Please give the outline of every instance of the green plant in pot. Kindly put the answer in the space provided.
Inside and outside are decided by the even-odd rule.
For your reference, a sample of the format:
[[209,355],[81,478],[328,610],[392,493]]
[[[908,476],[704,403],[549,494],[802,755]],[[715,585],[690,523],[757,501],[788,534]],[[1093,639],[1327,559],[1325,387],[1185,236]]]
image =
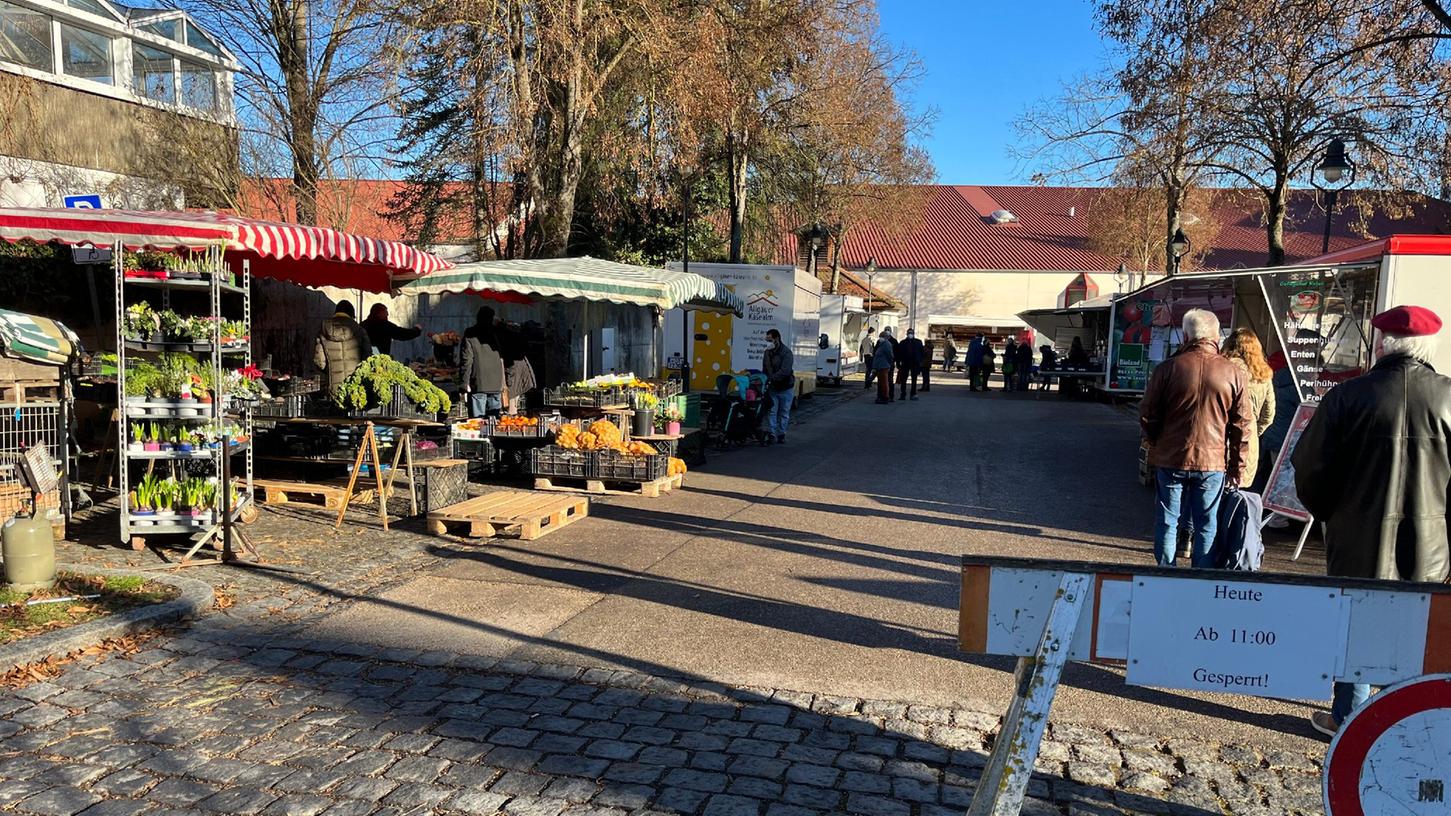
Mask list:
[[179,453],[189,453],[193,451],[194,447],[191,432],[178,425],[172,431],[174,448]]
[[159,315],[159,324],[164,341],[171,343],[189,343],[194,341],[194,326],[191,319],[182,316],[170,310],[163,310]]
[[132,453],[140,453],[145,451],[145,430],[142,422],[132,422],[130,425],[130,442],[128,446],[128,451]]
[[161,427],[159,423],[154,421],[146,423],[146,435],[143,449],[147,452],[159,452],[161,449],[160,445]]
[[173,480],[167,479],[158,484],[155,499],[157,517],[175,515],[174,508],[176,497],[176,484]]
[[159,328],[159,318],[147,302],[143,301],[127,307],[123,320],[123,332],[127,340],[146,342],[153,339]]

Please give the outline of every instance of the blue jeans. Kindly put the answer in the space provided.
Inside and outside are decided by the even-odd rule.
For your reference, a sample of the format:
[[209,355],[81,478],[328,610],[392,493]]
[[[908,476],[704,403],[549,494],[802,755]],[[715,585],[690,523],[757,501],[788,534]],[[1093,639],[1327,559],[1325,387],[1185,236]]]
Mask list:
[[767,430],[773,436],[785,436],[789,422],[791,410],[795,395],[795,389],[778,390],[770,391],[771,401],[767,415]]
[[1333,694],[1331,713],[1337,725],[1341,725],[1357,709],[1363,705],[1369,699],[1371,692],[1371,687],[1367,684],[1335,682]]
[[496,392],[474,392],[469,395],[469,414],[472,419],[500,413],[502,407],[501,394]]
[[1177,548],[1177,533],[1182,515],[1187,515],[1192,525],[1192,567],[1209,567],[1209,553],[1216,536],[1218,507],[1222,493],[1225,473],[1221,472],[1174,470],[1158,467],[1156,480],[1159,511],[1155,540],[1157,562],[1161,565],[1174,566]]

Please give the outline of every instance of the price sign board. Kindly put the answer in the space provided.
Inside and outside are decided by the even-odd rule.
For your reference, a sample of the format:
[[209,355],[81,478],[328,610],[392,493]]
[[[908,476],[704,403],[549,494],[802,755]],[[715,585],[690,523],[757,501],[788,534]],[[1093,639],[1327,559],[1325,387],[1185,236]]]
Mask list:
[[1322,788],[1327,816],[1377,816],[1381,814],[1405,814],[1409,816],[1438,816],[1451,810],[1451,727],[1451,675],[1441,674],[1417,678],[1392,686],[1374,697],[1345,721],[1332,743],[1326,761]]
[[1340,590],[1321,587],[1143,576],[1132,579],[1132,615],[1129,627],[1127,682],[1134,685],[1233,693],[1267,697],[1325,698],[1343,659],[1348,618],[1346,601]]

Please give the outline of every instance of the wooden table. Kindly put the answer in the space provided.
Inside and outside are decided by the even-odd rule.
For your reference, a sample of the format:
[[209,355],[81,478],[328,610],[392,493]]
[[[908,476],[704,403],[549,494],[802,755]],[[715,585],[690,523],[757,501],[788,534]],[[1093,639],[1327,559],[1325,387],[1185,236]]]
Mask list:
[[[404,460],[409,489],[410,515],[418,515],[415,472],[412,451],[413,433],[419,430],[447,427],[437,421],[406,418],[371,417],[280,417],[269,420],[278,424],[300,424],[331,427],[360,427],[364,429],[353,463],[346,490],[342,493],[335,529],[339,529],[345,517],[365,456],[370,460],[376,483],[379,515],[383,528],[388,530],[387,498],[391,494],[400,459]],[[376,427],[396,428],[402,431],[393,455],[386,486],[383,479],[375,431]]]

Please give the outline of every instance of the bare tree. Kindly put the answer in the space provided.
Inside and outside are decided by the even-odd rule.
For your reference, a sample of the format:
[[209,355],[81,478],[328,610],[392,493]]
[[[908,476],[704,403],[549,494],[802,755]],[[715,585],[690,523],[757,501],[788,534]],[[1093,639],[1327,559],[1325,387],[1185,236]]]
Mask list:
[[381,164],[383,143],[393,132],[391,100],[394,91],[389,64],[379,56],[392,31],[391,18],[372,0],[188,0],[186,6],[236,55],[242,66],[236,94],[244,144],[243,158],[257,157],[259,170],[273,171],[276,158],[282,157],[292,184],[288,192],[295,220],[306,225],[319,223],[318,191],[322,178],[372,173]]

